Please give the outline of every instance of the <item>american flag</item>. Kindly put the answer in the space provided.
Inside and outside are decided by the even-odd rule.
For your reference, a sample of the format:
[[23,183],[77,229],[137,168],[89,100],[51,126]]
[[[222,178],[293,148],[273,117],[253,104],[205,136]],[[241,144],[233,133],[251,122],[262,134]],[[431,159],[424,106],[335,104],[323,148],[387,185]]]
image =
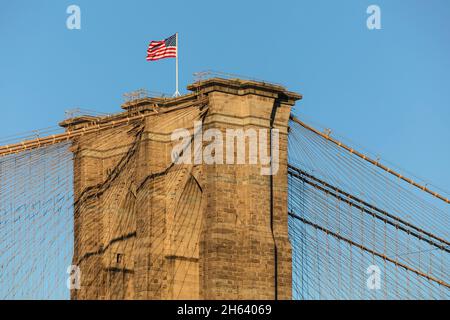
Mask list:
[[177,47],[176,34],[175,34],[164,40],[158,41],[151,41],[148,48],[147,52],[147,56],[146,61],[152,61],[157,60],[165,58],[176,57],[177,55]]

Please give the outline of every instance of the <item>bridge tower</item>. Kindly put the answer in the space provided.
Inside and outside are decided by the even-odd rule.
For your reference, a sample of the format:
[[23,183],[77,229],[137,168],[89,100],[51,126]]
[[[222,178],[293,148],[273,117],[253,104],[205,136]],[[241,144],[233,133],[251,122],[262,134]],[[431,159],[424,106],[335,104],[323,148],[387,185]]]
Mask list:
[[[191,94],[173,98],[142,98],[123,104],[124,112],[108,117],[80,117],[67,120],[61,124],[68,130],[100,123],[130,119],[126,126],[115,127],[78,137],[73,142],[75,212],[74,219],[75,241],[73,263],[81,269],[81,288],[70,293],[74,299],[290,299],[292,282],[291,265],[291,247],[288,236],[287,211],[287,143],[288,123],[291,107],[301,96],[278,85],[246,80],[213,78],[188,85]],[[227,129],[279,130],[279,165],[275,175],[261,175],[262,163],[250,164],[247,153],[245,164],[209,164],[203,163],[173,164],[172,153],[175,143],[170,136],[176,129],[185,128],[195,135],[195,121],[201,121],[203,132],[211,128],[219,130],[225,139]],[[223,156],[227,155],[224,142]],[[247,152],[249,140],[245,139]]]

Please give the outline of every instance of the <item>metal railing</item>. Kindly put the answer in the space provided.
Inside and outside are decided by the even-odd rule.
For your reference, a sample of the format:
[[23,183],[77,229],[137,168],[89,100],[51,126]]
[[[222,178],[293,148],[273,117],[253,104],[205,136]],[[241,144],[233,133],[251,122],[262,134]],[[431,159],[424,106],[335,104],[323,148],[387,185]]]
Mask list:
[[81,108],[77,107],[78,108],[74,108],[65,110],[65,119],[69,119],[81,116],[89,116],[102,117],[111,116],[111,114],[97,111],[90,109]]
[[273,82],[268,82],[264,80],[244,75],[240,74],[228,73],[209,69],[209,70],[202,71],[193,73],[194,78],[196,82],[200,82],[209,79],[219,77],[217,78],[231,79],[229,80],[234,79],[247,80],[259,82],[266,84],[269,84],[276,85],[284,87],[284,85],[279,83]]
[[169,94],[155,91],[150,91],[144,88],[142,88],[137,90],[123,94],[124,101],[125,103],[130,102],[141,99],[148,98],[168,98],[172,97]]

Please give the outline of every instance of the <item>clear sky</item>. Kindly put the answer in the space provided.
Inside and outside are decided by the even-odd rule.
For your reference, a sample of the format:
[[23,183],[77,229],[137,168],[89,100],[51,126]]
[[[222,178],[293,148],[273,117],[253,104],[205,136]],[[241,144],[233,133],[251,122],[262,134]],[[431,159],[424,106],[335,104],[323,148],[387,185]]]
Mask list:
[[[433,182],[444,189],[450,190],[450,146],[450,0],[394,0],[234,1],[109,1],[65,0],[27,1],[2,1],[0,12],[0,36],[1,42],[0,65],[0,137],[54,125],[64,118],[64,110],[79,107],[106,112],[119,112],[123,93],[144,87],[150,90],[170,93],[174,92],[174,59],[148,63],[145,58],[148,41],[162,39],[178,31],[180,35],[180,84],[184,93],[186,85],[193,81],[193,72],[211,69],[240,74],[283,84],[289,89],[304,94],[304,99],[295,108],[296,115],[328,127],[401,167]],[[81,9],[81,30],[67,30],[66,25],[66,7],[76,3]],[[374,3],[381,8],[382,30],[368,30],[366,8]]]

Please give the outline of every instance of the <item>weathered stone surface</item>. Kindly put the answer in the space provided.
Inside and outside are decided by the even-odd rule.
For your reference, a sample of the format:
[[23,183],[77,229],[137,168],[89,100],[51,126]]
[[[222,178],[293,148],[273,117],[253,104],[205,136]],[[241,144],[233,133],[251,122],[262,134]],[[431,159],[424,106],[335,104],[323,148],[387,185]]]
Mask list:
[[[71,291],[74,299],[290,299],[292,279],[291,270],[291,248],[288,236],[287,222],[287,128],[291,105],[302,96],[287,91],[282,87],[258,82],[238,80],[210,79],[187,87],[194,93],[179,98],[167,99],[144,99],[122,106],[126,111],[109,119],[98,119],[93,121],[108,121],[140,112],[152,115],[123,126],[80,137],[74,142],[75,234],[74,263],[81,268],[81,289]],[[193,132],[194,123],[206,109],[198,106],[206,97],[208,110],[203,118],[203,130],[214,128],[220,130],[225,138],[226,129],[264,129],[277,128],[280,132],[279,171],[274,176],[261,175],[261,164],[187,164],[173,165],[171,159],[172,143],[170,135],[176,128],[185,128]],[[63,122],[68,129],[92,122],[92,117]],[[187,106],[181,109],[164,112],[181,106]]]

